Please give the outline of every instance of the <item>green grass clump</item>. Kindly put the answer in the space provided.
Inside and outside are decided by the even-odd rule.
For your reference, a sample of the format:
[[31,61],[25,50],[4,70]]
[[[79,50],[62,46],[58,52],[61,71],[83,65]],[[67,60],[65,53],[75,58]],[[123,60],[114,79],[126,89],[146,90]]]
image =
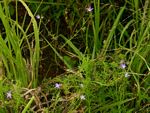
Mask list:
[[[32,45],[28,45],[30,53],[29,59],[31,70],[31,72],[29,72],[27,65],[27,59],[24,59],[22,53],[22,46],[23,40],[27,39],[25,40],[28,42],[27,36],[26,32],[22,29],[17,20],[15,21],[11,20],[9,13],[8,7],[7,6],[8,4],[5,0],[4,3],[4,8],[0,3],[0,12],[1,16],[0,17],[2,21],[5,31],[6,35],[5,36],[0,35],[0,39],[1,57],[4,63],[5,68],[6,66],[7,77],[10,79],[14,79],[19,82],[20,82],[22,86],[27,86],[29,83],[29,87],[31,86],[35,87],[37,84],[38,69],[39,61],[39,53],[40,49],[39,42],[39,34],[37,24],[35,19],[33,15],[30,10],[23,1],[20,1],[24,6],[27,10],[31,18],[31,22],[33,23],[34,34],[35,38],[35,47],[33,48],[32,49],[34,49],[34,51],[31,50],[31,46]],[[20,30],[20,33],[17,32]],[[20,37],[21,35],[22,37],[22,38]]]
[[[44,0],[40,1],[30,0],[25,1],[21,0],[12,2],[3,0],[5,1],[0,2],[0,75],[0,112],[5,113],[9,112],[22,113],[30,112],[63,113],[102,113],[126,113],[139,112],[148,113],[150,110],[150,75],[150,60],[149,55],[150,51],[149,44],[150,43],[149,36],[149,26],[150,4],[149,0],[142,1],[132,0],[127,0],[124,2],[111,0],[107,1],[96,0],[90,1],[68,1],[66,0],[62,1]],[[20,8],[24,13],[18,10]]]

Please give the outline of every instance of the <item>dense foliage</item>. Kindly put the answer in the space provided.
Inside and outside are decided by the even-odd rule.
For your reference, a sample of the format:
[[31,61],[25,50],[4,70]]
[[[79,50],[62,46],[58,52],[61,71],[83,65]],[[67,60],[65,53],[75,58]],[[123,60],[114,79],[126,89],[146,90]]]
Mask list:
[[22,113],[31,112],[54,113],[109,113],[130,113],[134,112],[143,113],[148,113],[150,110],[150,55],[150,20],[150,0],[24,0],[4,0],[0,2],[0,90],[0,113]]

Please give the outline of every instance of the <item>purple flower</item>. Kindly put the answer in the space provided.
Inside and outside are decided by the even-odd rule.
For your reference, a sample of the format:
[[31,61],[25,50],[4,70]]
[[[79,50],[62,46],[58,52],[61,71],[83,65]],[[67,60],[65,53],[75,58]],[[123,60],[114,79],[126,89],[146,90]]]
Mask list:
[[124,63],[120,64],[120,67],[123,69],[127,68],[126,67],[126,65],[127,64]]
[[62,85],[63,84],[56,83],[55,86],[55,88],[59,89]]
[[124,60],[121,60],[120,62],[120,66],[123,70],[124,69],[126,68],[126,64]]
[[93,10],[92,6],[90,5],[85,9],[89,12],[92,12]]
[[12,99],[12,92],[10,91],[9,90],[6,94],[6,98],[8,99]]

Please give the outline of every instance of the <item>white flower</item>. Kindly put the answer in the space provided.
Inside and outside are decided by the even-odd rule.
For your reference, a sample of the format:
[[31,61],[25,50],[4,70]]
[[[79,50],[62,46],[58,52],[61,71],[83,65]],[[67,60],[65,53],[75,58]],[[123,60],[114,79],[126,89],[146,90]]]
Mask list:
[[43,19],[43,16],[40,16],[39,14],[35,16],[37,17],[35,18],[39,19]]
[[125,73],[125,77],[128,78],[130,75],[127,73]]
[[86,100],[85,95],[81,95],[80,98],[81,100],[85,100],[85,98]]
[[8,99],[12,99],[12,92],[10,91],[9,90],[6,94],[6,98]]
[[82,84],[80,84],[80,87],[83,88],[85,86]]

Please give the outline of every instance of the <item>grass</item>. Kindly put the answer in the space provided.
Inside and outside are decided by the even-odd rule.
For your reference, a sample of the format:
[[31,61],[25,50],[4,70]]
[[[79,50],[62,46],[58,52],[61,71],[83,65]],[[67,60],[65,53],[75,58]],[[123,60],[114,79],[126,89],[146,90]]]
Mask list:
[[77,1],[63,2],[50,0],[46,1],[42,0],[41,2],[32,0],[27,0],[26,2],[22,0],[10,2],[9,1],[0,2],[0,73],[0,113],[8,113],[6,112],[14,113],[39,112],[50,113],[77,113],[75,112],[84,113],[133,113],[131,112],[148,113],[150,110],[150,79],[149,75],[150,69],[150,60],[149,55],[150,51],[149,46],[149,26],[150,4],[149,0],[142,1],[130,0],[126,0],[124,3],[117,1],[110,0],[110,2],[97,0],[91,1]]

